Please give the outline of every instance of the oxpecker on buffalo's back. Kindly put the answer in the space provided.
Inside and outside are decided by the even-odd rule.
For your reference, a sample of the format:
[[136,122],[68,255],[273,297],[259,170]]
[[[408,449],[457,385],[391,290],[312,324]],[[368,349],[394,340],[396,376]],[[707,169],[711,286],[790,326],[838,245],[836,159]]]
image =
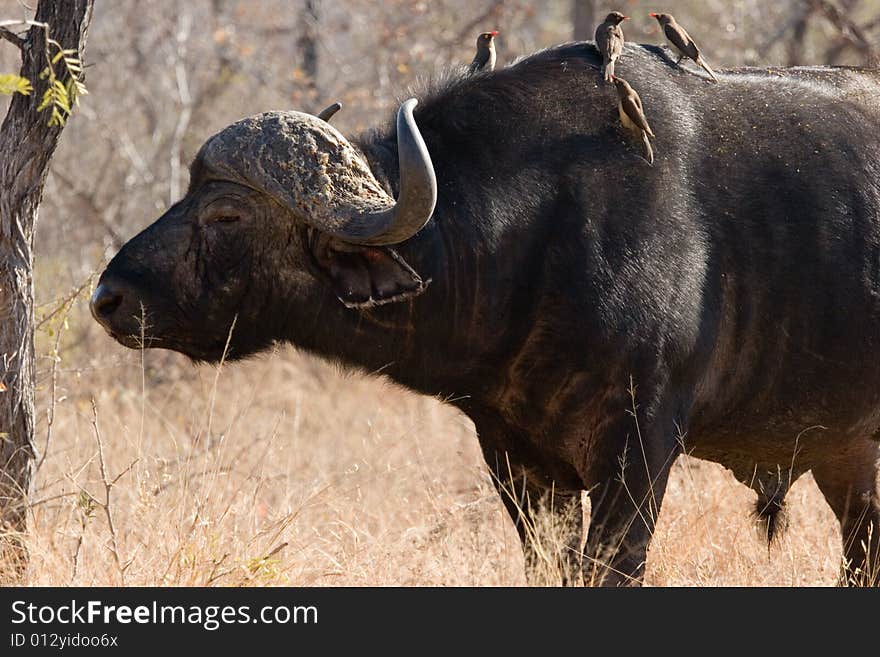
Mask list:
[[499,31],[492,31],[479,34],[476,43],[476,54],[469,68],[469,73],[472,74],[482,71],[490,72],[494,70],[496,62],[496,52],[494,39],[497,35]]
[[679,58],[676,64],[680,64],[681,60],[686,57],[691,59],[708,73],[714,82],[719,82],[714,72],[702,56],[698,47],[690,35],[675,19],[671,14],[658,14],[651,11],[650,16],[655,18],[661,26],[666,37],[678,53]]
[[616,76],[612,78],[619,98],[618,109],[621,122],[624,128],[639,137],[644,149],[644,156],[648,163],[653,165],[654,156],[649,137],[655,136],[649,125],[645,115],[641,100],[637,92],[622,78]]
[[596,28],[595,37],[595,43],[602,59],[601,70],[604,80],[609,83],[614,75],[615,63],[622,53],[624,46],[624,34],[620,24],[629,18],[620,12],[615,11],[608,14],[603,22]]

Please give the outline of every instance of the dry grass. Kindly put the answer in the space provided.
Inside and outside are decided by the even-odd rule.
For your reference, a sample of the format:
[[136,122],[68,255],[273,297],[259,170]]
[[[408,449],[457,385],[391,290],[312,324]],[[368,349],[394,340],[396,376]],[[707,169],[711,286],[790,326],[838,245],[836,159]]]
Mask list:
[[[29,585],[524,585],[519,541],[483,466],[471,423],[448,406],[408,393],[381,379],[347,375],[287,348],[261,359],[222,368],[196,367],[174,353],[127,351],[109,340],[89,318],[81,297],[66,320],[63,311],[44,324],[38,343],[41,365],[39,446],[44,445],[52,393],[52,355],[57,348],[55,400],[49,451],[37,474],[29,547],[33,558],[25,583]],[[830,585],[835,582],[840,556],[837,524],[809,475],[796,483],[788,497],[792,523],[786,537],[768,553],[748,517],[754,496],[719,466],[685,458],[676,463],[648,561],[648,585]]]

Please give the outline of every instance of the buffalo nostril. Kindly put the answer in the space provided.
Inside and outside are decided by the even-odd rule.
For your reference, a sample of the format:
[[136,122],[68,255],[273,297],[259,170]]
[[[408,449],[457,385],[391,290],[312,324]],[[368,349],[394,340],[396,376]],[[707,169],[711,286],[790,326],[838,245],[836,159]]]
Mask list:
[[122,299],[122,295],[118,294],[101,298],[96,306],[96,310],[100,316],[108,317],[114,313],[121,303]]
[[90,304],[91,311],[94,317],[99,321],[110,318],[120,306],[123,299],[123,295],[103,284],[100,284],[93,294]]

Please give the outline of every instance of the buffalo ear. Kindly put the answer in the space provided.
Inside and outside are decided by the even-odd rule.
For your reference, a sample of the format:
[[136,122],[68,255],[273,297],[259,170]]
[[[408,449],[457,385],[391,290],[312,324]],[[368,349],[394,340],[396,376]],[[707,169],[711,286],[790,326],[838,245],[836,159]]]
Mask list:
[[311,251],[316,265],[332,287],[338,298],[346,307],[362,309],[410,299],[422,293],[431,281],[422,279],[394,249],[387,247],[355,246],[332,239],[318,239],[310,240]]

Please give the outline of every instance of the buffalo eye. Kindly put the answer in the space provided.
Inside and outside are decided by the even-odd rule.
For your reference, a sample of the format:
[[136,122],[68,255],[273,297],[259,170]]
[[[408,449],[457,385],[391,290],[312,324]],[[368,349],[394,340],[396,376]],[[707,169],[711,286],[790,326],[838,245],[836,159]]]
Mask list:
[[211,183],[203,190],[197,206],[197,222],[204,226],[215,224],[227,225],[249,219],[252,214],[252,203],[250,197],[239,193],[230,193],[228,189],[229,185],[221,183]]
[[241,217],[236,214],[220,214],[222,215],[212,216],[207,219],[206,223],[231,223],[239,221]]
[[227,224],[234,223],[241,220],[243,214],[242,209],[238,204],[226,202],[210,204],[202,213],[201,223],[205,225],[216,224]]

